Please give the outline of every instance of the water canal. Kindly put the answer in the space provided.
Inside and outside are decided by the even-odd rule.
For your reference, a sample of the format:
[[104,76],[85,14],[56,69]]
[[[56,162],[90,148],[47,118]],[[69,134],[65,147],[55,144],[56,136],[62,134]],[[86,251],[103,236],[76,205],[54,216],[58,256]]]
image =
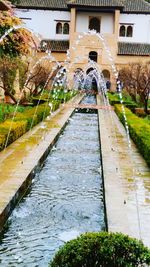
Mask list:
[[[75,112],[73,116],[69,119],[69,122],[63,133],[47,158],[42,169],[36,175],[29,193],[17,207],[13,212],[8,222],[8,226],[1,241],[0,248],[0,266],[7,267],[14,267],[18,266],[25,267],[47,267],[48,263],[60,246],[66,241],[82,233],[89,231],[99,231],[105,228],[102,178],[101,173],[100,146],[99,142],[98,123],[97,114],[83,113]],[[93,103],[93,96],[86,98],[82,103]]]

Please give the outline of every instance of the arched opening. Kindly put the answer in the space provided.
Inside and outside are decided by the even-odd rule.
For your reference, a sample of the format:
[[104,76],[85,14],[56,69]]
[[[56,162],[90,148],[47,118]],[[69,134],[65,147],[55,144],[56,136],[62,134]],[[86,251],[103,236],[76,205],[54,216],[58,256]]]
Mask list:
[[92,67],[88,69],[87,68],[86,74],[88,75],[90,72],[94,70]]
[[103,75],[105,80],[110,80],[110,74],[109,70],[104,69],[102,72]]
[[96,17],[94,17],[90,19],[89,24],[89,30],[96,30],[96,32],[100,32],[100,19]]
[[77,88],[80,90],[81,88],[82,90],[82,85],[84,81],[84,73],[82,69],[81,68],[77,68],[74,72],[74,84],[76,87]]
[[132,37],[133,35],[133,27],[132,26],[128,26],[127,29],[127,37]]
[[64,23],[63,28],[63,34],[69,34],[69,23]]
[[106,86],[107,90],[110,90],[111,88],[110,76],[110,72],[108,70],[104,69],[102,72],[103,75],[106,83]]
[[124,25],[120,26],[119,36],[121,37],[125,37],[126,33],[126,29]]
[[97,62],[97,58],[98,56],[97,52],[93,51],[92,50],[89,54],[89,59],[93,61]]
[[[98,88],[96,78],[94,76],[93,74],[92,80],[90,84],[90,88],[88,84],[88,79],[85,84],[85,89],[87,89],[91,91],[92,94],[92,92],[95,93],[93,92],[97,93],[98,92]],[[88,70],[87,68],[86,74],[88,75],[89,74],[90,76],[90,72],[94,71],[94,69],[93,68],[89,68]]]
[[58,22],[56,26],[56,34],[62,34],[62,23]]

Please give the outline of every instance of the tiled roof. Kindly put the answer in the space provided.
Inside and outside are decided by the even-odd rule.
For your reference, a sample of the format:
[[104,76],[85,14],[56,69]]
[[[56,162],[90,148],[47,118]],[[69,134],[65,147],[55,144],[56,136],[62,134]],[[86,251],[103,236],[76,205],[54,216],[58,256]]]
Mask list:
[[69,48],[69,41],[63,40],[42,40],[40,46],[41,51],[44,51],[49,50],[53,52],[66,52]]
[[149,55],[150,57],[150,44],[140,43],[131,43],[123,42],[119,42],[118,45],[118,55],[128,55],[143,56],[147,56]]
[[144,0],[19,0],[19,4],[17,4],[17,7],[23,8],[46,9],[55,9],[64,10],[70,9],[68,8],[72,6],[85,7],[97,7],[102,8],[117,7],[123,10],[122,11],[122,12],[135,13],[150,13],[150,3],[149,3]]
[[126,12],[134,12],[137,13],[135,12],[139,13],[138,12],[142,13],[140,12],[145,13],[150,13],[150,3],[147,2],[143,0],[123,0],[124,6],[124,7],[123,11]]
[[87,6],[102,7],[122,7],[124,6],[121,0],[70,0],[69,2],[68,0],[68,5],[83,6]]
[[17,7],[26,8],[30,8],[47,9],[68,9],[67,5],[67,1],[65,0],[20,0],[18,4],[17,3]]

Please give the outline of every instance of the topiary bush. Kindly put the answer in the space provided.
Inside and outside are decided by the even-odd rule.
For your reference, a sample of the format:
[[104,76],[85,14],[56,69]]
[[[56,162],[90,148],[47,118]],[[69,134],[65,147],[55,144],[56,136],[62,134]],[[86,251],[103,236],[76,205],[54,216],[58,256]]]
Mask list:
[[[142,118],[140,118],[131,112],[129,109],[125,108],[125,112],[129,128],[130,135],[133,140],[137,146],[139,150],[145,159],[149,166],[150,166],[150,125],[147,121]],[[123,113],[122,106],[120,105],[115,105],[115,111],[117,114],[121,122],[125,125],[125,121]]]
[[144,246],[142,242],[123,234],[117,233],[100,232],[98,233],[87,233],[82,235],[76,239],[70,241],[65,244],[56,254],[53,260],[50,262],[49,267],[127,267],[146,266],[150,266],[150,250]]

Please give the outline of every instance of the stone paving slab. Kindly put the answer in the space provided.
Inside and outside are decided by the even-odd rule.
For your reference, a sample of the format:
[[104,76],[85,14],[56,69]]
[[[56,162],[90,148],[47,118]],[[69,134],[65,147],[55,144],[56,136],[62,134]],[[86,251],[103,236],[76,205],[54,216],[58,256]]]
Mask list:
[[0,153],[0,231],[1,231],[6,220],[11,212],[13,207],[22,196],[25,192],[27,188],[31,183],[31,179],[34,175],[35,170],[35,166],[38,166],[40,162],[42,162],[42,157],[46,157],[50,149],[55,142],[66,123],[73,112],[75,108],[72,106],[75,104],[77,105],[81,100],[83,96],[79,95],[69,101],[70,105],[62,105],[60,109],[51,116],[49,120],[45,120],[36,126],[13,143]]
[[[113,110],[98,109],[101,140],[101,144],[104,179],[106,206],[108,230],[114,232],[121,232],[137,238],[142,239],[145,244],[150,247],[150,170],[142,156],[141,156],[133,142],[131,142],[131,150],[129,147],[126,132],[123,126],[120,122],[117,116]],[[97,105],[103,105],[103,101],[101,97],[97,96]]]

